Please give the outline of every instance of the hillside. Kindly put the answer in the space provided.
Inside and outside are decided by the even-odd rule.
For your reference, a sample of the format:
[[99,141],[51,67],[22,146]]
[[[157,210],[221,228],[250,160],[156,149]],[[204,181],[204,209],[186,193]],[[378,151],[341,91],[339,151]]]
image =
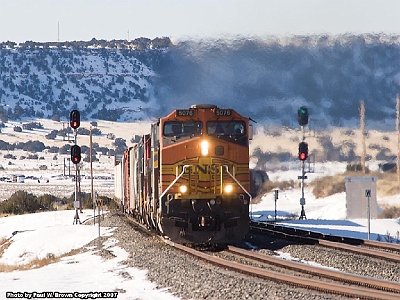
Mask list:
[[9,42],[0,44],[0,120],[18,120],[25,117],[65,120],[72,109],[79,109],[83,118],[87,120],[132,121],[158,117],[175,108],[184,108],[196,103],[213,103],[223,107],[229,106],[262,124],[272,124],[292,128],[296,127],[296,110],[303,105],[309,106],[315,130],[324,129],[329,126],[354,127],[359,114],[358,110],[360,99],[366,103],[366,124],[369,129],[394,130],[395,103],[400,84],[400,37],[379,35],[297,36],[285,38],[271,37],[267,40],[218,40],[184,41],[174,44],[167,38],[150,40],[142,38],[131,41],[99,41],[94,39],[88,42],[43,43],[27,42],[19,45]]
[[[307,168],[320,176],[331,175],[322,164],[329,162],[338,164],[337,173],[343,172],[348,164],[359,164],[362,151],[361,137],[358,122],[360,100],[365,101],[367,166],[376,171],[379,163],[396,162],[398,140],[395,131],[395,102],[400,83],[400,36],[344,35],[340,36],[318,36],[281,38],[271,37],[267,40],[224,40],[184,41],[174,44],[167,38],[150,40],[142,38],[131,41],[100,41],[52,43],[29,42],[17,44],[10,42],[0,44],[0,119],[3,123],[0,134],[1,177],[22,172],[41,178],[51,177],[57,180],[63,177],[70,144],[66,135],[57,135],[66,130],[69,113],[72,109],[80,109],[82,120],[81,129],[88,130],[93,121],[97,122],[96,130],[101,133],[93,137],[96,160],[94,164],[95,173],[111,176],[113,172],[114,154],[133,144],[135,136],[148,132],[149,122],[177,108],[185,108],[196,103],[212,103],[224,107],[232,107],[245,116],[253,118],[256,135],[250,146],[252,167],[263,169],[270,174],[290,173],[293,178],[297,178],[299,167],[297,155],[301,134],[297,119],[297,110],[302,104],[310,108],[310,122],[306,129],[306,141],[309,145],[311,162]],[[87,151],[89,139],[88,134],[78,134],[78,144],[85,147],[82,172],[88,174]],[[42,193],[52,189],[61,192],[59,181],[50,180],[47,186],[35,184],[35,189]],[[43,127],[30,130],[23,127],[30,122],[39,122]],[[43,147],[36,153],[27,150],[31,143]],[[103,184],[104,192],[111,193],[110,183]],[[385,193],[391,193],[392,187],[386,187]]]

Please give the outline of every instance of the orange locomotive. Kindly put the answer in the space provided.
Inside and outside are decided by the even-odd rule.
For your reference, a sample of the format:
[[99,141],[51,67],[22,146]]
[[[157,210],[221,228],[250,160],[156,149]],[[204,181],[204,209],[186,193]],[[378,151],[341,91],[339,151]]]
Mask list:
[[241,240],[249,230],[250,179],[249,164],[249,141],[252,137],[252,128],[249,124],[249,119],[242,116],[232,109],[221,109],[214,105],[202,104],[186,109],[176,110],[151,126],[151,133],[142,137],[140,142],[132,148],[126,150],[122,159],[122,163],[116,164],[115,189],[117,197],[121,199],[125,211],[133,215],[142,222],[154,228],[173,241],[183,243],[229,243]]

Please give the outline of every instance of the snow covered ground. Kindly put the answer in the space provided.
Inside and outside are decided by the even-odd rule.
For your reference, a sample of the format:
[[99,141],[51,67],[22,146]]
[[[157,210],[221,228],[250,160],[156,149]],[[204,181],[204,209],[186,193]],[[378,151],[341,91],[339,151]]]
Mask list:
[[[60,261],[37,269],[0,273],[0,299],[5,299],[8,292],[23,295],[17,298],[33,299],[33,293],[53,292],[58,293],[79,293],[74,295],[74,299],[83,299],[89,295],[89,299],[101,298],[98,293],[115,292],[110,294],[105,298],[110,298],[118,292],[117,299],[178,299],[166,291],[156,289],[154,284],[146,280],[146,271],[127,267],[120,262],[128,258],[128,253],[116,245],[116,240],[112,238],[112,228],[101,227],[101,235],[110,238],[101,246],[116,255],[113,259],[105,260],[95,253],[99,251],[98,247],[91,247],[88,252],[63,257]],[[27,215],[0,218],[0,240],[3,238],[10,239],[11,245],[5,249],[0,248],[0,255],[4,250],[0,263],[10,265],[26,264],[37,258],[41,259],[51,256],[60,256],[80,247],[98,238],[98,226],[80,225],[73,225],[75,211],[54,211]],[[93,211],[85,210],[80,216],[81,221],[93,215]],[[11,234],[18,231],[15,235]]]
[[[280,225],[286,225],[295,226],[302,229],[307,229],[327,234],[347,236],[357,238],[368,239],[368,221],[367,217],[362,219],[346,219],[346,196],[345,192],[337,194],[324,198],[316,199],[310,191],[306,189],[305,192],[306,205],[304,206],[307,219],[303,220],[284,220],[285,216],[292,214],[300,215],[301,210],[300,199],[301,195],[299,190],[280,191],[278,200],[276,201],[277,217]],[[391,237],[399,238],[400,232],[400,219],[370,219],[370,240],[377,240],[379,235],[382,239],[389,233]],[[275,206],[274,193],[269,193],[264,196],[261,203],[252,205],[251,215],[254,221],[273,220],[275,216]],[[379,200],[377,204],[388,204],[400,206],[400,200],[398,194],[397,196],[387,197]]]
[[[118,299],[178,299],[166,290],[157,290],[156,285],[146,280],[146,271],[127,267],[121,263],[128,255],[125,251],[116,245],[116,241],[113,237],[113,228],[101,227],[101,235],[109,239],[101,246],[116,255],[113,259],[105,260],[95,253],[100,250],[95,247],[89,248],[87,252],[79,254],[69,253],[74,249],[81,248],[98,237],[98,226],[73,225],[75,211],[53,211],[28,215],[7,217],[0,218],[0,246],[0,265],[22,265],[27,264],[37,259],[49,257],[62,257],[60,261],[40,268],[22,271],[0,272],[0,299],[6,298],[8,292],[14,293],[15,297],[28,298],[35,292],[81,293],[96,292],[118,292]],[[276,203],[278,220],[283,224],[289,224],[325,233],[337,234],[366,239],[368,231],[367,219],[346,219],[346,202],[345,193],[341,193],[317,200],[307,188],[305,192],[306,205],[305,209],[307,220],[283,220],[287,215],[300,214],[300,190],[294,189],[279,192],[279,198]],[[26,175],[34,175],[43,179],[39,182],[28,180],[24,183],[11,183],[1,182],[0,201],[9,198],[13,191],[24,189],[35,194],[60,192],[59,196],[72,194],[74,185],[70,178],[66,179],[62,176],[63,170],[63,159],[69,155],[59,156],[57,160],[53,160],[54,154],[43,153],[45,160],[13,160],[9,163],[4,162],[0,175],[4,176],[23,172]],[[398,236],[400,229],[400,219],[372,219],[370,226],[370,239],[375,240],[388,234],[393,237]],[[275,210],[274,193],[268,193],[263,197],[261,203],[251,205],[251,215],[254,220],[264,220],[274,218]],[[345,163],[326,163],[316,166],[317,172],[307,174],[310,182],[318,176],[342,173],[346,167]],[[281,171],[267,172],[272,181],[294,179],[299,175],[298,162]],[[6,127],[2,134],[10,143],[29,139],[36,140],[38,136],[44,136],[44,132],[36,131],[22,133],[26,136],[19,136]],[[102,174],[113,176],[113,158],[102,156],[99,163],[95,164],[95,175]],[[102,195],[113,194],[113,180],[94,180],[95,190]],[[128,139],[134,134],[141,134],[147,130],[143,124],[128,124],[119,132],[124,132],[125,136],[116,135]],[[389,205],[400,206],[400,195],[377,198],[379,205]],[[111,146],[111,141],[104,137],[96,137],[95,142],[105,146]],[[114,132],[110,124],[98,123],[103,133]],[[90,180],[83,179],[81,191],[90,192]],[[81,221],[94,215],[92,210],[86,210],[80,216]],[[82,145],[88,144],[87,137],[81,137],[77,140]],[[83,164],[81,174],[88,174],[88,164]],[[46,130],[50,131],[53,125],[43,121]],[[38,168],[45,163],[49,169],[42,171]],[[54,145],[61,146],[65,141],[54,141]],[[77,295],[75,299],[83,298],[85,294]],[[21,150],[17,158],[25,154]],[[377,168],[369,164],[370,169]],[[2,156],[7,152],[3,151]]]
[[[102,247],[113,253],[116,257],[105,261],[95,253],[100,250],[94,246],[84,253],[65,256],[58,262],[36,269],[0,273],[0,298],[5,298],[7,292],[18,293],[27,293],[25,298],[35,292],[81,293],[98,292],[118,292],[118,299],[178,299],[166,290],[157,290],[156,285],[146,280],[146,271],[127,267],[119,262],[127,258],[128,254],[122,249],[115,245],[117,241],[113,237],[113,228],[101,227],[101,235],[108,238],[107,242],[103,243]],[[37,258],[43,258],[51,256],[60,256],[85,245],[98,238],[98,227],[86,225],[73,225],[75,211],[54,211],[34,214],[0,218],[0,239],[8,239],[11,243],[9,247],[0,248],[0,264],[15,265],[28,263]],[[281,224],[289,224],[304,228],[308,228],[325,233],[338,234],[366,239],[368,228],[366,219],[345,220],[345,194],[339,194],[322,199],[316,199],[307,190],[305,207],[307,220],[282,221]],[[300,212],[299,197],[299,190],[280,192],[277,202],[277,213],[279,220],[289,214]],[[379,235],[383,237],[389,232],[391,236],[396,236],[400,230],[400,219],[376,219],[371,221],[371,239],[375,240]],[[252,205],[252,215],[255,220],[260,220],[273,217],[275,209],[274,197],[272,193],[264,196],[261,203]],[[81,221],[94,215],[92,210],[85,210],[80,216]],[[76,294],[75,299],[85,296]],[[13,235],[15,231],[19,232]]]

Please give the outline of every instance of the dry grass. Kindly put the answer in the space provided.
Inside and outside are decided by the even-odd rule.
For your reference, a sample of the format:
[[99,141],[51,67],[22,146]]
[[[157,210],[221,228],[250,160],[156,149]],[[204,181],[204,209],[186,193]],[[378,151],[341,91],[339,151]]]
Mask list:
[[313,193],[316,198],[320,198],[325,197],[332,195],[336,193],[344,192],[345,188],[344,177],[377,177],[377,192],[378,196],[382,197],[395,195],[400,193],[400,186],[395,173],[385,172],[372,172],[367,174],[363,174],[360,172],[345,172],[345,173],[332,176],[328,176],[319,178],[310,183],[309,186],[313,188]]
[[[53,254],[49,254],[44,258],[40,258],[42,259],[37,258],[33,260],[27,264],[21,265],[16,265],[0,264],[0,272],[10,272],[18,270],[20,271],[23,270],[37,269],[50,264],[55,263],[61,260],[61,258],[70,256],[75,255],[81,253],[86,250],[82,249],[76,249],[57,257]],[[5,251],[9,248],[12,243],[11,238],[2,238],[0,241],[0,256],[1,258]]]
[[[58,257],[56,257],[52,254],[48,254],[46,257],[41,259],[37,258],[33,260],[27,264],[21,265],[14,265],[0,264],[0,272],[7,272],[27,270],[40,268],[47,265],[58,262],[62,259],[61,258],[70,256],[78,254],[83,252],[84,250],[80,249],[76,249],[69,252]],[[0,254],[2,254],[1,251]]]
[[397,174],[389,172],[381,173],[377,172],[372,176],[376,176],[378,178],[377,185],[377,191],[379,195],[383,197],[386,196],[394,196],[392,195],[400,194],[400,187],[399,182],[397,176]]
[[400,218],[400,207],[392,206],[385,206],[382,208],[383,210],[379,215],[378,217],[380,218],[389,219],[393,219]]
[[0,256],[1,258],[7,248],[11,245],[12,241],[11,242],[9,237],[9,239],[2,238],[0,241]]
[[[327,176],[319,178],[307,184],[307,186],[313,188],[313,193],[316,198],[323,198],[338,193],[345,192],[345,177],[377,177],[377,194],[381,197],[391,196],[400,194],[400,185],[398,181],[396,173],[384,172],[372,172],[367,174],[363,174],[360,172],[345,172],[345,173],[332,176]],[[290,181],[269,181],[265,182],[259,195],[253,199],[253,203],[259,203],[264,193],[270,192],[274,189],[285,190],[297,187],[297,183],[292,180]]]
[[332,195],[336,193],[340,193],[345,191],[345,184],[344,179],[345,175],[341,174],[343,175],[328,176],[317,179],[312,182],[311,182],[310,186],[313,187],[313,195],[317,198],[323,198]]
[[275,189],[282,190],[286,190],[292,188],[294,188],[296,183],[292,180],[288,181],[273,181],[267,180],[263,185],[259,192],[257,196],[252,199],[252,203],[255,204],[260,203],[264,194],[270,192]]

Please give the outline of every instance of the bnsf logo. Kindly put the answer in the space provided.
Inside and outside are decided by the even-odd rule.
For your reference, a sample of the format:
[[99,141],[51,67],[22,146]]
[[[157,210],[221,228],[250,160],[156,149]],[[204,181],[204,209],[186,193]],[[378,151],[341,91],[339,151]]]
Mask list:
[[[220,174],[221,164],[191,164],[191,165],[190,169],[187,169],[186,169],[185,173],[189,173],[189,170],[193,174],[200,174],[198,173],[207,174]],[[183,166],[184,165],[179,165],[180,171],[182,170]],[[232,165],[228,165],[228,168],[231,169]]]

